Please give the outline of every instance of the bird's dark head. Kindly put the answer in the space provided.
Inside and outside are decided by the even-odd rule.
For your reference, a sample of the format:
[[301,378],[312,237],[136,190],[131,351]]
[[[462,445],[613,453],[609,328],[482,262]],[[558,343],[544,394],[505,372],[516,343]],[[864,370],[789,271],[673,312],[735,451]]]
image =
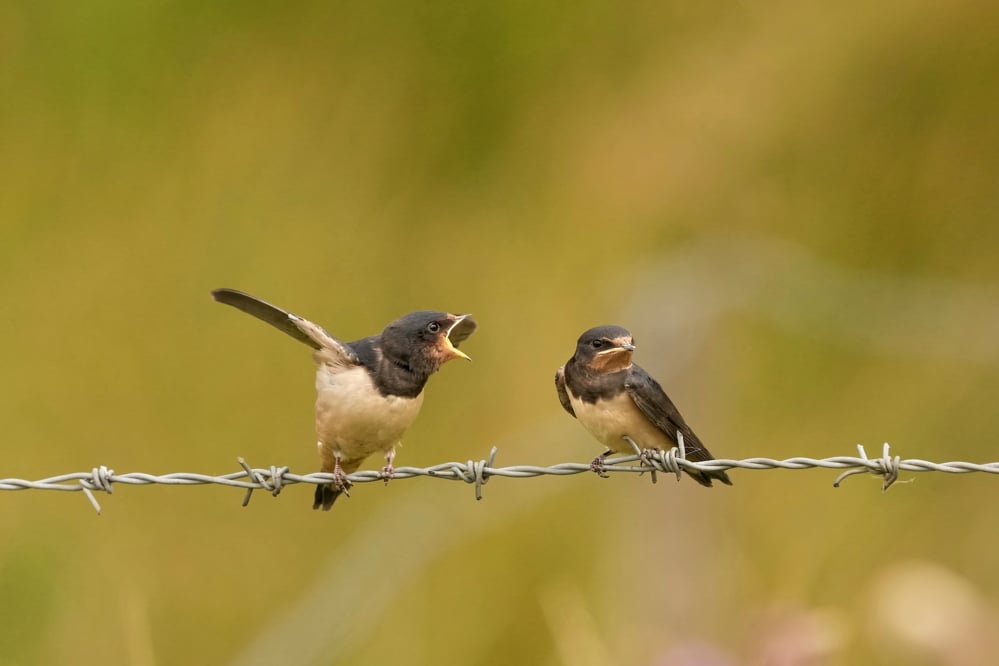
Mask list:
[[601,372],[613,372],[627,368],[632,364],[632,355],[635,349],[633,337],[627,329],[619,326],[608,325],[592,328],[583,333],[578,340],[575,355],[576,360],[595,370]]
[[415,372],[431,374],[448,361],[455,358],[472,359],[457,347],[474,332],[477,326],[470,315],[457,315],[436,311],[417,311],[403,316],[389,324],[384,330],[381,337],[382,352],[393,361],[407,366]]

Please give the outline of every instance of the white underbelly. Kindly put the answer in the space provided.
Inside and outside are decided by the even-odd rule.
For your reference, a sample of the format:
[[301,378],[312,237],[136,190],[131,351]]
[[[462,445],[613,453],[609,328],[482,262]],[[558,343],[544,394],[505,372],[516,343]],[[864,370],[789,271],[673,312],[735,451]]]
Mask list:
[[367,371],[362,368],[333,373],[321,365],[317,373],[316,427],[320,446],[325,446],[348,459],[362,458],[376,452],[386,452],[398,444],[406,430],[419,413],[423,398],[422,393],[413,399],[394,396],[382,396],[376,389]]
[[632,452],[632,447],[623,439],[626,435],[636,442],[640,448],[658,449],[670,449],[674,444],[663,432],[653,425],[637,407],[626,391],[609,400],[599,400],[594,403],[587,403],[573,396],[570,390],[569,397],[573,410],[579,422],[599,441],[609,449],[617,452],[628,453]]

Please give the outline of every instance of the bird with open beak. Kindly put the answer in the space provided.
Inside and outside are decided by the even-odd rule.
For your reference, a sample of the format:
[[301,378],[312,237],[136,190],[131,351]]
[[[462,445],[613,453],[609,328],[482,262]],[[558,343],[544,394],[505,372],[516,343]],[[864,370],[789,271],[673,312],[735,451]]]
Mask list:
[[[631,360],[636,347],[629,331],[619,326],[601,326],[586,330],[578,340],[574,355],[556,373],[555,382],[560,401],[564,409],[578,420],[608,450],[593,460],[590,468],[604,477],[604,460],[614,453],[630,453],[634,450],[625,438],[630,438],[643,450],[667,450],[677,445],[677,432],[682,433],[686,459],[696,462],[714,459],[685,421],[658,382]],[[725,470],[705,471],[684,470],[699,483],[711,487],[713,478],[731,486],[731,482]]]
[[457,347],[475,331],[476,324],[469,315],[457,315],[436,311],[414,311],[388,324],[381,333],[351,342],[341,342],[315,323],[242,292],[231,289],[216,289],[211,293],[216,301],[232,306],[269,324],[314,349],[313,358],[317,365],[315,415],[321,471],[334,474],[334,482],[317,486],[313,507],[329,510],[338,497],[350,489],[349,474],[357,470],[367,457],[377,452],[385,454],[385,465],[382,469],[386,484],[392,475],[396,446],[419,412],[423,399],[423,389],[430,376],[449,360],[456,358],[472,359]]

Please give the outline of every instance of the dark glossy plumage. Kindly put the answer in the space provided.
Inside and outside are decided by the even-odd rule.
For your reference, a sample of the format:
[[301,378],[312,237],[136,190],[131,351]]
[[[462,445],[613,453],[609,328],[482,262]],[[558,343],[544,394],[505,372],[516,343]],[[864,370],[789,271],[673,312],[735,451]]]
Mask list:
[[[617,434],[622,430],[632,438],[637,438],[637,433],[647,432],[649,423],[673,445],[677,444],[677,432],[683,435],[686,458],[694,462],[710,460],[714,458],[684,419],[658,382],[639,366],[631,362],[631,352],[634,348],[631,334],[620,326],[601,326],[589,330],[580,335],[574,355],[556,374],[555,381],[560,403],[567,412],[581,421],[598,439],[613,434],[612,439],[603,442],[613,451],[626,452],[629,446],[618,442]],[[713,479],[732,485],[725,471],[687,472],[702,485],[710,486]],[[603,357],[618,358],[617,365],[607,366],[600,364]],[[585,418],[580,419],[579,409],[586,410]],[[625,395],[631,402],[621,401]]]
[[[316,424],[323,472],[332,472],[340,478],[356,470],[367,457],[377,450],[386,453],[386,474],[391,474],[395,445],[416,416],[422,402],[422,392],[427,381],[448,359],[465,355],[456,348],[475,331],[476,325],[471,318],[438,311],[418,311],[402,316],[386,326],[382,333],[350,342],[339,341],[317,324],[243,292],[231,289],[216,289],[212,293],[215,299],[262,320],[312,348],[317,366]],[[333,484],[317,486],[314,508],[329,509],[343,490],[343,480],[338,487]]]

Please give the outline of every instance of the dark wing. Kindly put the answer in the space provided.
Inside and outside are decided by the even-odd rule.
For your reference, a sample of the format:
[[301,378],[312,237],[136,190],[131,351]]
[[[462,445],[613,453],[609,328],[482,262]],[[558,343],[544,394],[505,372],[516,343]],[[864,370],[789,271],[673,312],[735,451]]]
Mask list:
[[234,307],[275,327],[301,342],[320,352],[338,365],[356,365],[360,363],[356,354],[344,343],[336,339],[315,323],[284,310],[246,293],[233,289],[223,288],[212,291],[213,298],[217,301]]
[[575,418],[575,414],[573,409],[567,392],[565,378],[565,366],[561,366],[557,371],[555,377],[555,383],[559,399],[561,404],[566,411]]
[[[713,457],[697,436],[686,423],[673,403],[656,380],[651,377],[646,371],[637,365],[633,365],[626,382],[625,387],[636,406],[655,426],[667,435],[673,442],[677,442],[677,432],[683,433],[685,457],[692,462],[711,461]],[[702,485],[710,486],[712,477],[730,485],[732,484],[724,470],[706,472],[687,472]]]

